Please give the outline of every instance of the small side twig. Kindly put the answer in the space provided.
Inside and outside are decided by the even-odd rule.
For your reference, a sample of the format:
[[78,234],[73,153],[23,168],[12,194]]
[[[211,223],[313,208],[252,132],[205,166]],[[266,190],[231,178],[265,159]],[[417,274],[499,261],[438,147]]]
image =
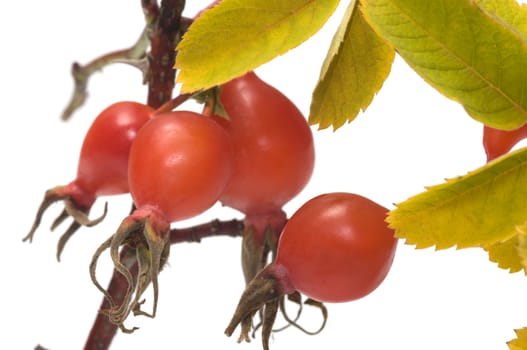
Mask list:
[[115,63],[125,63],[130,64],[140,69],[145,77],[148,69],[146,66],[146,51],[149,45],[148,26],[143,31],[134,45],[129,48],[112,52],[101,56],[84,65],[74,62],[72,65],[71,72],[74,82],[74,88],[72,96],[68,104],[64,110],[61,117],[62,120],[69,120],[75,111],[83,105],[87,98],[87,87],[89,79],[95,72],[100,70],[106,66]]

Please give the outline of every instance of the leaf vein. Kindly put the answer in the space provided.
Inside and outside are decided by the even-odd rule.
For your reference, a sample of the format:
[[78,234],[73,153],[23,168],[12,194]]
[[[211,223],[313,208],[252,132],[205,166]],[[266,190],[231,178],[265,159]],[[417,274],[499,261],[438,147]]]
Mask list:
[[[394,3],[393,5],[405,19],[408,22],[419,28],[423,32],[445,52],[454,60],[465,66],[472,74],[475,77],[483,82],[487,85],[500,96],[501,96],[511,104],[513,108],[522,114],[527,116],[527,111],[524,107],[514,100],[515,99],[500,86],[486,77],[483,73],[476,69],[472,63],[466,61],[450,48],[443,43],[440,39],[425,26],[415,20],[407,11],[397,4]],[[405,39],[396,34],[392,34],[401,39]],[[473,39],[476,37],[472,31]],[[472,28],[470,28],[471,32]]]

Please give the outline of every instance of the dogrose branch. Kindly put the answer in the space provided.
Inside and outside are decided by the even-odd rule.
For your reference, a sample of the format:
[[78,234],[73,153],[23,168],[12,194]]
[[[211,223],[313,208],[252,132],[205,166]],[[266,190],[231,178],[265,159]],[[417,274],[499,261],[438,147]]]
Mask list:
[[[161,11],[156,0],[142,0],[142,7],[146,22],[145,27],[136,42],[128,48],[111,52],[100,56],[85,64],[74,62],[71,67],[71,73],[74,84],[72,95],[69,102],[62,112],[61,119],[67,121],[85,102],[88,96],[88,83],[93,74],[112,64],[121,63],[130,65],[142,71],[144,82],[149,85],[148,104],[156,108],[171,94],[174,86],[175,71],[172,64],[175,58],[175,45],[193,20],[181,17],[181,12],[177,10],[184,7],[184,1],[162,1],[161,9],[167,2],[167,7],[177,2],[176,7],[172,7],[173,11]],[[150,53],[147,52],[150,46]]]
[[[171,99],[175,83],[176,72],[173,68],[176,54],[175,48],[189,23],[182,26],[181,16],[185,5],[185,0],[162,0],[160,5],[154,0],[142,0],[141,3],[147,24],[145,34],[150,44],[150,50],[147,54],[147,71],[145,77],[148,87],[147,103],[155,109]],[[84,347],[85,350],[108,350],[118,328],[104,313],[99,312],[91,329]],[[126,292],[128,283],[123,275],[114,270],[112,277],[107,290],[112,299],[118,303],[122,301]],[[123,263],[136,279],[137,275],[137,265],[132,249],[124,247],[121,251],[120,259]],[[105,297],[99,310],[105,310],[109,308],[109,301]],[[196,233],[190,235],[195,238]],[[86,86],[84,82],[84,91]],[[195,241],[193,237],[191,241]]]
[[[227,221],[214,220],[208,223],[182,229],[172,229],[170,236],[171,244],[190,242],[200,242],[202,238],[220,236],[241,237],[244,229],[243,221],[234,219]],[[118,327],[110,321],[105,314],[99,312],[93,325],[84,348],[86,350],[108,350],[116,334]],[[117,303],[121,303],[124,298],[128,285],[128,283],[123,275],[114,270],[109,286],[107,291]],[[122,248],[120,257],[121,261],[131,272],[135,279],[137,275],[137,262],[134,251],[126,247]],[[105,297],[100,310],[106,310],[111,306]]]
[[171,244],[187,242],[194,242],[199,243],[204,238],[209,237],[220,236],[241,237],[244,230],[244,224],[242,220],[232,219],[233,220],[226,221],[214,220],[209,223],[195,226],[183,229],[175,229],[171,230],[170,240]]
[[175,82],[176,71],[174,67],[176,53],[175,49],[185,31],[190,23],[182,19],[182,14],[185,4],[185,0],[162,0],[158,17],[153,31],[150,36],[151,48],[150,54],[148,55],[149,69],[147,78],[148,88],[147,104],[156,109],[172,98]]

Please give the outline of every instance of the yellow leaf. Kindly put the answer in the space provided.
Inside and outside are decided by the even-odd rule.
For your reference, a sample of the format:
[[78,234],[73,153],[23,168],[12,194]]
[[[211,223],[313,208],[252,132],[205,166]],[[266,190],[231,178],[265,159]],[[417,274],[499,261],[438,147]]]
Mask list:
[[483,247],[507,240],[517,234],[516,225],[525,222],[527,218],[527,206],[525,200],[527,196],[527,148],[523,148],[489,163],[482,167],[463,176],[449,180],[445,183],[430,187],[426,191],[416,195],[399,204],[390,212],[387,220],[392,228],[396,230],[396,235],[419,248],[434,246],[439,250],[455,246],[459,248],[474,247]]
[[523,223],[525,224],[517,225],[516,230],[518,234],[517,238],[518,238],[517,252],[520,259],[520,262],[524,270],[527,271],[527,223]]
[[352,121],[361,110],[365,110],[369,105],[389,74],[394,57],[394,49],[375,33],[364,19],[359,7],[355,1],[351,1],[339,28],[334,37],[322,68],[319,81],[314,91],[311,106],[309,120],[310,124],[319,124],[319,129],[323,129],[332,125],[335,130],[348,121]]
[[516,329],[515,331],[517,338],[510,341],[507,344],[510,350],[527,350],[527,328]]
[[[462,104],[467,112],[475,119],[495,128],[513,129],[527,122],[527,41],[521,30],[514,27],[512,23],[496,15],[490,15],[491,6],[477,5],[478,0],[431,0],[427,1],[405,0],[361,0],[367,21],[385,38],[392,44],[403,59],[434,88],[446,96]],[[506,8],[512,1],[504,1],[499,4],[498,8]],[[509,8],[505,13],[513,11]]]
[[338,0],[223,0],[216,6],[206,11],[191,25],[178,46],[175,67],[179,70],[177,81],[182,83],[181,92],[191,92],[221,84],[247,72],[301,44],[321,28],[335,10],[339,2]]
[[507,270],[512,273],[518,272],[524,270],[525,273],[524,267],[522,263],[523,258],[519,254],[519,248],[518,235],[514,235],[514,236],[507,240],[502,242],[498,242],[488,246],[483,247],[489,253],[489,259],[497,264],[501,268]]

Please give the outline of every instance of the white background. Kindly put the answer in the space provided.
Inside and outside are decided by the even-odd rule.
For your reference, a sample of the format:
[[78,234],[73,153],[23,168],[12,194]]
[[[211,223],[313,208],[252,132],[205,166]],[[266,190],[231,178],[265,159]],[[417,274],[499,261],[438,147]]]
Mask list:
[[[32,349],[39,343],[53,350],[82,349],[102,297],[89,280],[88,265],[95,248],[114,231],[129,210],[129,199],[125,196],[109,199],[110,213],[102,225],[80,231],[68,244],[60,264],[55,259],[56,242],[65,225],[50,234],[49,225],[62,208],[54,205],[46,214],[32,244],[22,242],[46,189],[69,182],[75,176],[78,153],[84,133],[97,113],[109,104],[119,100],[145,100],[146,90],[137,71],[124,65],[114,65],[95,75],[89,85],[90,96],[87,104],[66,124],[58,118],[71,93],[72,85],[69,69],[73,61],[84,63],[101,54],[128,46],[135,41],[142,27],[142,13],[137,0],[47,1],[10,1],[0,13],[0,22],[3,48],[1,61],[2,123],[0,128],[2,251],[0,256],[1,282],[0,349]],[[505,342],[515,337],[513,329],[527,326],[526,280],[522,273],[512,274],[497,268],[481,250],[417,250],[401,243],[391,273],[379,289],[366,298],[350,303],[329,305],[329,320],[325,330],[317,336],[307,336],[294,329],[275,334],[270,347],[275,350],[297,348],[312,349],[507,349]],[[304,201],[323,192],[344,191],[359,193],[389,207],[448,177],[463,174],[483,164],[485,159],[481,141],[481,125],[468,117],[460,106],[444,98],[424,82],[397,57],[389,78],[369,109],[352,123],[337,130],[316,131],[317,163],[312,180],[303,192],[285,208],[289,215]],[[259,336],[252,343],[237,345],[236,337],[227,338],[223,333],[243,288],[239,259],[240,239],[214,237],[199,244],[183,244],[172,247],[170,265],[160,276],[161,289],[158,316],[154,319],[129,319],[128,324],[142,327],[134,335],[118,334],[111,349],[261,349]],[[343,2],[323,30],[303,45],[257,70],[261,77],[287,94],[307,116],[310,98],[327,46],[347,4]],[[180,226],[206,222],[214,218],[228,219],[242,215],[228,209],[215,207],[203,215]],[[98,274],[104,282],[111,270],[108,256],[103,256]],[[207,1],[188,1],[185,14],[192,17]],[[312,329],[318,327],[318,314],[302,320]],[[93,214],[101,212],[104,201],[99,201],[93,209]]]

